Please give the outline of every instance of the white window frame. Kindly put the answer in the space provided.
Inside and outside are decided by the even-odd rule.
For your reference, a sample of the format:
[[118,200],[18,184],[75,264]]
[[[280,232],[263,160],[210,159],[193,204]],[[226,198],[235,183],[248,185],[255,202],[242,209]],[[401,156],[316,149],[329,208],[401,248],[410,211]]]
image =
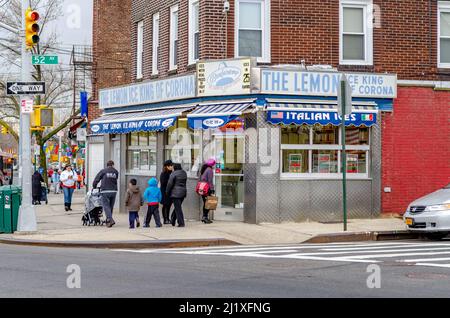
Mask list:
[[159,25],[160,17],[159,12],[153,15],[152,24],[152,75],[158,75],[158,71],[159,51]]
[[240,57],[239,54],[239,8],[240,8],[239,4],[243,2],[246,3],[261,3],[261,17],[262,39],[262,56],[256,58],[258,63],[271,63],[271,33],[270,10],[270,0],[235,0],[235,56],[236,58]]
[[[442,63],[441,60],[441,49],[440,42],[441,38],[445,38],[441,36],[441,20],[440,16],[442,12],[450,13],[450,3],[442,1],[438,3],[438,16],[437,14],[438,22],[438,39],[437,43],[438,47],[438,67],[441,68],[450,68],[450,63]],[[445,37],[450,39],[450,37]]]
[[[280,180],[339,180],[343,178],[341,158],[342,154],[342,128],[339,129],[339,144],[333,145],[313,144],[313,126],[309,126],[310,144],[301,144],[297,145],[293,144],[282,144],[282,140],[281,127],[280,130],[280,175]],[[314,150],[337,151],[338,169],[338,173],[312,173],[312,153]],[[295,173],[283,172],[283,150],[308,150],[308,173]],[[371,127],[369,127],[369,145],[346,145],[346,151],[356,150],[357,151],[366,151],[366,173],[347,173],[346,175],[348,179],[363,180],[369,179],[371,163],[371,143],[372,145]]]
[[[195,58],[195,34],[200,32],[199,31],[195,32],[195,27],[194,10],[194,6],[197,6],[199,12],[199,5],[200,1],[198,0],[189,0],[189,44],[188,42],[189,50],[189,60],[188,64],[190,65],[194,64],[199,60]],[[198,23],[197,23],[200,29],[200,24],[198,20]],[[198,18],[199,20],[199,16],[198,14]]]
[[[340,57],[340,65],[373,65],[373,20],[367,18],[373,17],[373,4],[372,0],[340,0],[339,17],[339,37],[340,47],[339,51]],[[363,17],[364,35],[364,41],[365,43],[364,48],[365,52],[365,56],[364,60],[344,60],[343,41],[343,28],[344,22],[343,15],[344,7],[349,8],[362,8],[364,11]]]
[[[178,9],[178,5],[173,5],[175,6],[170,7],[170,45],[169,43],[170,48],[169,50],[170,54],[169,61],[169,71],[177,70],[177,64],[173,63],[176,57],[174,42],[178,40],[178,30],[179,22]],[[177,21],[177,32],[175,32],[174,16],[176,13],[178,18]]]
[[136,60],[136,79],[142,79],[143,77],[143,64],[144,44],[144,21],[141,21],[137,23],[137,39]]

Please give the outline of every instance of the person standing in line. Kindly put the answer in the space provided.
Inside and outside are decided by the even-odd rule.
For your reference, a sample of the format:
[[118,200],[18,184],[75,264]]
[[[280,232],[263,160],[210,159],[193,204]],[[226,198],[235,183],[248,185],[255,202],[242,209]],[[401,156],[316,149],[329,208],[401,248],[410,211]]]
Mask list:
[[131,179],[129,183],[128,189],[126,195],[125,201],[125,205],[129,213],[129,221],[130,229],[135,229],[135,222],[138,229],[140,227],[139,216],[139,212],[140,208],[143,204],[143,198],[139,186],[137,186],[137,179]]
[[178,227],[185,227],[184,217],[182,209],[182,204],[184,200],[187,195],[187,189],[186,185],[187,181],[187,174],[182,168],[181,164],[177,163],[174,166],[174,170],[171,174],[167,185],[166,194],[168,196],[172,199],[174,206],[174,211],[171,217],[171,222],[172,226],[175,226],[175,221],[179,222],[178,223]]
[[77,174],[72,170],[72,166],[70,164],[65,167],[65,168],[60,177],[60,181],[62,182],[63,191],[64,193],[65,211],[72,211],[71,206],[72,201],[72,197],[76,187],[75,183],[77,179]]
[[60,179],[61,171],[59,170],[54,172],[52,176],[52,181],[54,185],[54,192],[55,194],[59,194],[60,186]]
[[113,210],[115,202],[118,189],[117,182],[119,177],[119,173],[114,167],[114,162],[111,160],[107,162],[107,167],[99,172],[95,178],[93,184],[93,189],[96,189],[98,184],[101,182],[100,192],[101,191],[103,209],[105,213],[106,217],[106,226],[109,228],[116,224],[113,218]]
[[171,174],[173,170],[173,162],[170,160],[168,160],[164,162],[163,170],[160,175],[160,179],[162,198],[161,202],[163,206],[162,207],[163,223],[166,224],[170,224],[170,209],[172,205],[172,202],[170,197],[166,195],[166,191],[168,182]]
[[37,171],[35,171],[35,172],[32,176],[32,197],[33,201],[32,204],[35,205],[39,205],[42,203],[40,203],[42,192],[42,186],[41,182],[44,182],[44,180],[41,174]]
[[214,173],[213,168],[216,164],[216,163],[215,159],[209,159],[202,167],[200,171],[200,181],[208,183],[209,189],[207,193],[203,194],[202,193],[203,207],[203,213],[202,222],[206,224],[210,224],[213,223],[209,218],[209,211],[206,207],[206,203],[208,196],[209,196],[215,193],[213,180],[214,178]]
[[144,200],[148,203],[148,208],[145,220],[144,227],[146,228],[150,227],[150,223],[152,216],[154,216],[156,227],[163,227],[160,220],[159,209],[159,204],[162,199],[162,195],[160,190],[158,187],[158,182],[156,178],[151,178],[148,182],[148,186],[144,193]]

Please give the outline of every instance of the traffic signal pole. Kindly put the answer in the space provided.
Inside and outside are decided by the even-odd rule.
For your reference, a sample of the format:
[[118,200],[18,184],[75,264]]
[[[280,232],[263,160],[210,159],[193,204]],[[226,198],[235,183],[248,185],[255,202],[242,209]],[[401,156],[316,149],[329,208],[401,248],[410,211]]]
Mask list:
[[[31,160],[32,156],[31,151],[31,139],[30,122],[31,115],[28,113],[23,113],[21,110],[20,119],[20,137],[21,151],[18,155],[21,157],[19,170],[21,171],[22,201],[19,211],[18,224],[18,232],[33,232],[37,231],[36,213],[33,205],[32,204],[32,169]],[[22,40],[21,59],[21,78],[23,82],[32,82],[33,80],[31,73],[31,55],[27,49],[25,35],[25,17],[28,6],[28,0],[21,0],[22,23],[21,40]],[[21,102],[27,97],[23,95],[19,97]]]

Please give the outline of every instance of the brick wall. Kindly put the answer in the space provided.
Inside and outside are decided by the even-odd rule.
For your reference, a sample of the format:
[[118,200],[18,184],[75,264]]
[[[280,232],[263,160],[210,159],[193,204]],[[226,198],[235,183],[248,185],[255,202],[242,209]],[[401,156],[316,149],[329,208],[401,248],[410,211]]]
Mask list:
[[131,47],[130,43],[131,25],[130,21],[131,5],[131,0],[94,0],[93,29],[93,52],[94,56],[93,67],[93,101],[89,106],[89,112],[88,117],[90,121],[100,116],[102,111],[98,109],[97,101],[99,89],[131,83]]
[[[450,182],[450,93],[445,91],[435,91],[430,88],[400,87],[394,105],[394,113],[383,113],[382,140],[382,212],[403,213],[411,201],[440,188]],[[392,187],[392,193],[384,193],[384,187]]]

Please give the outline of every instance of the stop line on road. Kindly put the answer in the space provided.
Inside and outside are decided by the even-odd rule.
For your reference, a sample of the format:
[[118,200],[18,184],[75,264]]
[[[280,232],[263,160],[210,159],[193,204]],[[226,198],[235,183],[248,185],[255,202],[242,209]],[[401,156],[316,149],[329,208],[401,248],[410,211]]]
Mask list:
[[263,258],[309,260],[333,262],[368,263],[379,263],[390,261],[410,265],[450,268],[450,242],[435,243],[431,242],[380,242],[376,243],[341,243],[319,244],[277,245],[241,246],[212,247],[190,248],[166,249],[122,250],[114,250],[121,252],[127,252],[147,254],[176,254],[199,255]]

